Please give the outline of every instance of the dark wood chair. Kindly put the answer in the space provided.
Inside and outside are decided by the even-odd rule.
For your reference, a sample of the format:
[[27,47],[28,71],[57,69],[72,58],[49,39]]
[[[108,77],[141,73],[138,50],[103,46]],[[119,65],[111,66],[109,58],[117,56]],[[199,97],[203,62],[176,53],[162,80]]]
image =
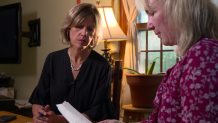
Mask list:
[[115,62],[115,66],[112,70],[112,83],[113,81],[112,86],[113,93],[112,96],[112,102],[114,107],[116,111],[115,117],[118,121],[119,120],[120,108],[120,97],[121,91],[121,87],[122,71],[123,73],[122,68],[122,60],[116,60]]

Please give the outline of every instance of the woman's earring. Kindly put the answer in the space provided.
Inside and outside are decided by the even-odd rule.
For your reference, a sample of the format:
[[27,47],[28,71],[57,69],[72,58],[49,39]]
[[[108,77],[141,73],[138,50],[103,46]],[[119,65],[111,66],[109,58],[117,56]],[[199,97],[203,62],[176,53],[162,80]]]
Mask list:
[[70,40],[69,32],[67,30],[67,39]]
[[93,39],[90,44],[89,46],[92,48],[93,46],[94,48],[94,39]]

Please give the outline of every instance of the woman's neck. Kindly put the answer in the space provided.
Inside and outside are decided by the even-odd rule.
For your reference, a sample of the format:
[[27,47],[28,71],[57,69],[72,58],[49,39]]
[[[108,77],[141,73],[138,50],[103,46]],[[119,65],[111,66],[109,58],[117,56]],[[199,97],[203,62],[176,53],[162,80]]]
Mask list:
[[68,50],[68,54],[71,60],[71,62],[76,63],[80,63],[84,62],[89,55],[91,51],[91,48],[88,47],[82,50],[78,50],[72,47],[71,46]]

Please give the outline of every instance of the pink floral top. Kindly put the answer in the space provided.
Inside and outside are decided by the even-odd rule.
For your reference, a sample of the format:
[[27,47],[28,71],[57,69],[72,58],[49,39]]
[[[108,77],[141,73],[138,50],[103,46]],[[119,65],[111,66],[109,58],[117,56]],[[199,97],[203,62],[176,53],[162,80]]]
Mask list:
[[150,116],[149,120],[142,121],[142,123],[181,123],[214,123],[218,122],[218,41],[206,38],[203,38],[189,49],[187,53],[181,61],[167,71],[161,84],[158,89],[157,94],[154,101],[154,105],[156,106],[156,110]]

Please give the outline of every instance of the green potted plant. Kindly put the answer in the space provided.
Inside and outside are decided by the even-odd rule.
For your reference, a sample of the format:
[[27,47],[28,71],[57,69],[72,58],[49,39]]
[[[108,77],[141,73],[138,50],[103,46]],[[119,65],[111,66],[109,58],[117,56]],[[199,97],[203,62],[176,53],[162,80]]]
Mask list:
[[131,71],[131,74],[125,74],[126,76],[127,82],[130,88],[131,98],[132,105],[135,107],[144,108],[150,108],[154,107],[153,101],[156,95],[156,90],[157,92],[158,87],[162,81],[164,74],[152,74],[156,61],[155,61],[158,57],[153,60],[153,61],[150,65],[148,71],[144,73],[146,74],[141,74],[137,71],[129,68],[123,67],[123,69],[127,69],[127,70]]

